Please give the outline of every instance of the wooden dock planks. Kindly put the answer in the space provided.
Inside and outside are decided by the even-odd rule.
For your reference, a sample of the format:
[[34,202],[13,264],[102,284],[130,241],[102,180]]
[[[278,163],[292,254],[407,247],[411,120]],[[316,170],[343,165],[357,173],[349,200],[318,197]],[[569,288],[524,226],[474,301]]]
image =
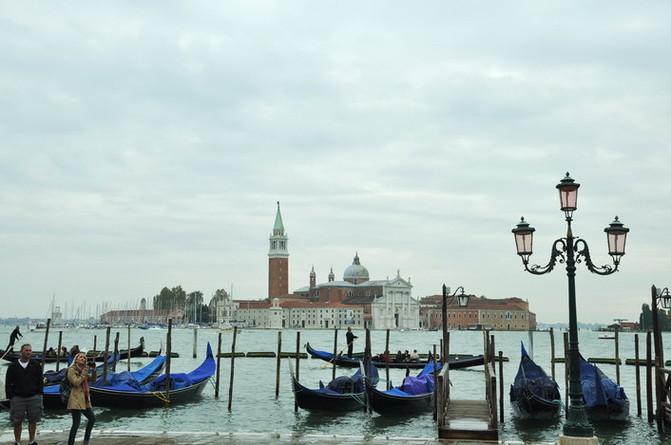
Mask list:
[[439,428],[439,439],[463,440],[498,441],[498,429],[492,427],[492,421],[487,400],[450,400],[445,415],[445,425]]

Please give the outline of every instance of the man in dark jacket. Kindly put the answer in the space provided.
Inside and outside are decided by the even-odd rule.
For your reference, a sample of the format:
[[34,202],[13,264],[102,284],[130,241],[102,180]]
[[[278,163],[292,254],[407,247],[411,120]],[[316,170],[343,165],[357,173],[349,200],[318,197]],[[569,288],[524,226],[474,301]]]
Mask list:
[[37,424],[42,415],[43,373],[41,366],[37,361],[31,360],[32,348],[30,344],[23,344],[21,348],[19,360],[10,364],[7,369],[5,385],[6,396],[10,399],[10,421],[13,426],[16,445],[20,443],[23,419],[27,416],[29,425],[29,445],[37,445],[35,439]]
[[353,334],[352,331],[351,327],[348,327],[346,335],[346,339],[347,343],[348,353],[347,353],[349,358],[352,358],[353,348],[353,343],[354,339],[359,338]]

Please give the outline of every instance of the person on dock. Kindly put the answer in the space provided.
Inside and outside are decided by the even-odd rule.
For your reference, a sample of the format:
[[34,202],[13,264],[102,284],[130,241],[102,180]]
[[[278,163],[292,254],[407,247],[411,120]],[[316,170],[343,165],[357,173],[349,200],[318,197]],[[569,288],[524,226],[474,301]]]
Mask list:
[[6,375],[5,388],[6,395],[10,400],[10,421],[13,426],[15,443],[20,444],[22,429],[22,423],[27,415],[28,420],[29,440],[29,445],[37,445],[35,440],[37,425],[41,418],[43,402],[42,398],[43,390],[43,371],[40,363],[32,359],[32,347],[29,343],[21,346],[19,359],[9,365]]
[[412,362],[418,362],[420,358],[419,354],[416,349],[409,355],[409,360]]
[[13,346],[17,340],[23,337],[23,336],[20,331],[20,327],[17,325],[10,335],[9,344],[7,348],[8,350],[13,348]]
[[87,365],[87,357],[85,353],[81,352],[76,355],[72,365],[68,369],[67,374],[67,378],[70,384],[70,393],[68,398],[67,409],[71,411],[72,419],[72,424],[69,435],[68,445],[74,445],[77,432],[81,422],[82,413],[87,418],[87,422],[83,444],[88,444],[90,439],[92,429],[95,423],[95,417],[90,398],[89,386],[88,382],[90,369]]
[[352,358],[353,350],[353,345],[354,339],[359,338],[353,334],[352,331],[351,327],[347,328],[346,338],[348,353],[347,351],[348,358]]

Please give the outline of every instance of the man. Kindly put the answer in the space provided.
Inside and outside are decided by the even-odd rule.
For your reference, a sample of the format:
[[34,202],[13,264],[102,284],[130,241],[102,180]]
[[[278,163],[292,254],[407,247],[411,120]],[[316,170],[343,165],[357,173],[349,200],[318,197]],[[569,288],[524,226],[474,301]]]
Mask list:
[[23,336],[20,331],[19,326],[17,325],[10,335],[10,337],[9,344],[7,349],[11,349],[15,343],[17,339],[22,338]]
[[10,364],[6,374],[5,389],[6,395],[10,400],[10,420],[14,429],[15,444],[20,444],[23,420],[27,415],[29,427],[29,445],[37,445],[35,439],[37,424],[42,415],[43,373],[41,366],[37,361],[31,360],[32,348],[30,344],[21,345],[19,360]]
[[346,337],[348,352],[348,358],[352,358],[353,348],[353,343],[354,339],[359,338],[353,334],[352,331],[351,327],[348,327],[347,330]]

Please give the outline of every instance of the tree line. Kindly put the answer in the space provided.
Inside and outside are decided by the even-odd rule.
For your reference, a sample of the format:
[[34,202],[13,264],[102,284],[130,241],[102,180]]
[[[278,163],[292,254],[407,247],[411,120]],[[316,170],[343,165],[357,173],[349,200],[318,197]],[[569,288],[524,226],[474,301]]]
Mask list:
[[153,297],[153,310],[182,310],[184,313],[184,321],[192,323],[211,323],[216,322],[216,303],[229,296],[224,289],[217,289],[213,294],[208,304],[205,304],[203,292],[198,290],[187,293],[180,285],[172,288],[163,287],[159,293]]

